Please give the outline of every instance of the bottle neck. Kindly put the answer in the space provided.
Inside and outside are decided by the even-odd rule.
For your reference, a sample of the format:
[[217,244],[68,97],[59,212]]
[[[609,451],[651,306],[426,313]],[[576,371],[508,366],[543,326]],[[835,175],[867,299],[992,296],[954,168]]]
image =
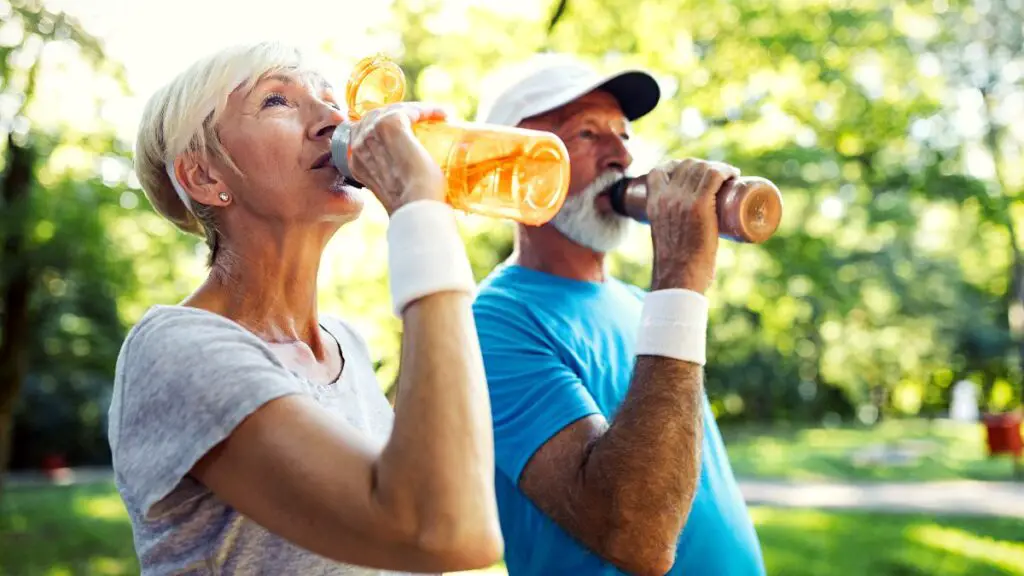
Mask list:
[[612,209],[617,213],[643,223],[648,223],[646,211],[646,199],[647,193],[645,177],[625,178],[613,184],[608,193]]

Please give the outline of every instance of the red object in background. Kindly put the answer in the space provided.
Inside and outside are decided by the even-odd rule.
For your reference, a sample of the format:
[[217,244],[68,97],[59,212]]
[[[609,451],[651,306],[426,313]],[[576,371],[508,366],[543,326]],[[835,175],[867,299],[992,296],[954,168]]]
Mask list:
[[45,472],[46,476],[52,477],[58,473],[62,469],[68,467],[68,463],[65,459],[62,454],[49,454],[43,458],[43,472]]
[[53,482],[57,484],[65,484],[71,481],[73,474],[70,468],[67,467],[66,459],[63,454],[49,454],[43,458],[41,465],[43,473]]
[[1021,435],[1021,426],[1022,418],[1020,413],[1013,412],[1000,414],[986,414],[983,419],[987,432],[987,440],[990,455],[994,455],[1010,453],[1019,459],[1024,451],[1024,442]]
[[51,473],[59,469],[66,467],[66,462],[63,456],[58,454],[51,454],[44,457],[42,463],[42,468],[44,472]]

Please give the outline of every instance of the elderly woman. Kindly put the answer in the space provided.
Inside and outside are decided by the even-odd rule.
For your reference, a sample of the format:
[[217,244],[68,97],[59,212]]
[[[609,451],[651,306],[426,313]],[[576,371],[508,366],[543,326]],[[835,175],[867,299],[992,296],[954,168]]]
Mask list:
[[503,548],[493,491],[493,462],[488,395],[470,306],[474,284],[451,210],[443,201],[443,174],[411,134],[410,123],[444,117],[440,109],[404,103],[371,113],[353,128],[350,165],[355,176],[375,194],[390,215],[388,238],[392,304],[403,323],[401,366],[394,414],[379,388],[365,341],[342,318],[318,314],[316,285],[323,249],[338,229],[360,216],[362,197],[330,164],[329,139],[343,117],[330,87],[291,49],[270,43],[226,50],[193,65],[150,99],[138,132],[136,172],[156,211],[183,230],[205,235],[211,253],[209,277],[182,304],[153,306],[127,336],[118,359],[109,434],[118,489],[130,514],[143,574],[377,574],[383,571],[435,572],[487,566],[499,559]]

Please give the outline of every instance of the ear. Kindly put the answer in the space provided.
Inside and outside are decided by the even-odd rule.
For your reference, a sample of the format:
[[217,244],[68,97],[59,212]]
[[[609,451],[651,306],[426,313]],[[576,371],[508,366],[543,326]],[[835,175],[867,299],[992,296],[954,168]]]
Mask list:
[[228,192],[226,183],[214,166],[206,159],[194,154],[182,154],[174,162],[174,170],[176,178],[191,198],[201,204],[213,206],[225,206],[231,202],[231,193],[227,195],[227,201],[221,199],[221,192]]

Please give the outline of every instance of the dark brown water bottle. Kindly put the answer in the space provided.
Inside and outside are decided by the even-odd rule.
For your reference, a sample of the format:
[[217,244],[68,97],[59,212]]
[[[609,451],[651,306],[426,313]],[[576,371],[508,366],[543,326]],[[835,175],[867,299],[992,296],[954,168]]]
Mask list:
[[[747,177],[731,178],[725,182],[717,197],[717,209],[720,238],[747,243],[761,243],[773,235],[781,221],[782,211],[782,197],[778,188],[769,180],[759,177]],[[618,213],[643,223],[649,223],[646,207],[647,192],[645,176],[622,179],[611,187],[609,196],[613,209]]]

